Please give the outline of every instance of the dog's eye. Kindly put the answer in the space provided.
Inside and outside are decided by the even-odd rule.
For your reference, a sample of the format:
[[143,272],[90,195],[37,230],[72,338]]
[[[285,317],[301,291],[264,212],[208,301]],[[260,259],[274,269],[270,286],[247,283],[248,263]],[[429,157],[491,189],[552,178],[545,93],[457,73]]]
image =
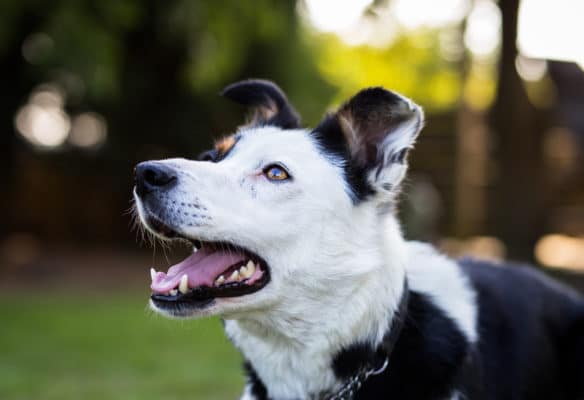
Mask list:
[[281,181],[289,179],[290,177],[288,173],[282,166],[273,164],[268,166],[263,170],[264,174],[269,180],[276,181]]

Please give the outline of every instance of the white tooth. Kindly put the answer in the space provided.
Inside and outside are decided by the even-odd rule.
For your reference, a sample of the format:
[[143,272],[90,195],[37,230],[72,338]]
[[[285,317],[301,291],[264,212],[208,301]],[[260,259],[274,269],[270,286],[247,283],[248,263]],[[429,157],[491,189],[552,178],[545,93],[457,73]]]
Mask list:
[[185,293],[187,293],[188,289],[188,278],[187,274],[184,274],[181,278],[179,286],[179,291],[184,294]]
[[173,289],[168,293],[171,293],[169,294],[173,296],[177,295],[178,292],[177,289]]
[[[253,271],[246,267],[245,266],[245,271],[240,273],[245,279],[249,278],[253,275]],[[243,266],[242,269],[244,268]]]
[[218,286],[224,283],[225,281],[225,277],[222,275],[218,277],[215,282],[217,286]]
[[157,273],[155,269],[153,268],[150,269],[151,279],[154,280],[155,278]]
[[250,261],[247,266],[248,270],[248,278],[254,275],[254,274],[256,270],[256,266],[250,259]]
[[240,275],[244,275],[248,273],[247,272],[248,270],[246,266],[241,266],[243,267],[240,267],[239,271]]
[[229,278],[230,281],[233,281],[238,280],[239,276],[239,272],[237,270],[233,271],[233,272]]

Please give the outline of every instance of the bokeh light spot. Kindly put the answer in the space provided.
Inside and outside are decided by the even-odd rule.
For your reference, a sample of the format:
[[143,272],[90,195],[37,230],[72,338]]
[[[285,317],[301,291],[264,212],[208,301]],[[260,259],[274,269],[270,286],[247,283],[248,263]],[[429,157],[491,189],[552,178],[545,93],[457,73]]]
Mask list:
[[500,43],[501,37],[501,27],[502,19],[499,7],[492,0],[482,0],[476,2],[468,17],[466,29],[464,35],[464,41],[467,48],[478,58],[489,58],[493,56]]
[[83,113],[75,117],[72,122],[71,132],[69,138],[70,143],[76,146],[86,148],[93,148],[97,147],[105,142],[107,134],[107,126],[104,118],[97,113],[87,112],[88,113]]
[[54,46],[54,41],[48,34],[40,32],[29,35],[23,42],[21,50],[24,58],[27,61],[31,64],[40,64],[48,57]]
[[537,260],[542,264],[549,267],[573,269],[580,270],[584,269],[584,237],[572,237],[560,234],[550,234],[542,237],[537,243],[535,249],[535,255]]
[[27,104],[20,108],[16,115],[15,122],[16,129],[27,141],[36,146],[44,148],[55,148],[63,144],[69,135],[70,125],[70,120],[68,116],[62,108],[64,101],[64,94],[59,88],[53,85],[42,85],[35,89],[32,93]]
[[372,0],[306,0],[305,3],[309,18],[312,24],[319,30],[327,32],[338,32],[348,28],[357,23],[366,9],[372,2]]
[[533,82],[541,80],[545,75],[547,71],[547,60],[529,58],[521,55],[518,55],[516,58],[515,64],[517,71],[521,78],[527,81]]

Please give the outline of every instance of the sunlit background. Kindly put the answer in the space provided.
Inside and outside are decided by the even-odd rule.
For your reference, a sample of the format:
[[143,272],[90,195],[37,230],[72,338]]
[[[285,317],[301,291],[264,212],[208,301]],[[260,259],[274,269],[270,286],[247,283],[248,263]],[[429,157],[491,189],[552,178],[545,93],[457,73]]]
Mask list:
[[244,380],[238,371],[239,358],[224,339],[217,320],[179,324],[162,320],[145,312],[150,265],[163,269],[185,249],[166,251],[140,243],[130,225],[129,209],[133,166],[142,160],[175,156],[192,157],[210,145],[213,138],[232,131],[241,121],[245,111],[216,95],[225,84],[248,77],[273,79],[287,92],[309,126],[315,126],[322,114],[365,86],[380,85],[402,92],[424,106],[428,123],[411,158],[411,171],[399,209],[407,237],[434,242],[450,255],[528,262],[580,289],[584,289],[584,28],[582,0],[384,0],[212,1],[21,1],[5,0],[0,3],[0,71],[3,83],[0,98],[0,165],[2,173],[0,239],[0,399],[178,398],[197,392],[200,398],[235,398]]

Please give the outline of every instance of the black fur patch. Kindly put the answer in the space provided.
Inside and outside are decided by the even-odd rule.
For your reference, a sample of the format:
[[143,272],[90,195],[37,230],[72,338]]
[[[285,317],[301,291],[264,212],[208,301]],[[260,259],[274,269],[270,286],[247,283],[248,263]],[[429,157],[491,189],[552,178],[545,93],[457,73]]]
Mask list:
[[530,267],[513,265],[503,266],[493,266],[485,262],[466,259],[459,263],[470,278],[478,295],[479,317],[478,326],[480,334],[479,346],[482,375],[489,399],[542,399],[567,400],[584,399],[584,300],[570,289],[557,283]]
[[[389,366],[382,374],[370,377],[361,388],[355,398],[361,400],[390,398],[416,400],[445,399],[459,383],[458,379],[470,351],[470,347],[464,336],[452,320],[439,309],[424,295],[411,291],[408,312],[405,324],[389,360]],[[333,369],[343,378],[350,375],[349,371],[355,371],[355,366],[376,356],[370,347],[359,344],[340,353],[334,359]]]
[[219,156],[219,152],[215,149],[211,149],[203,152],[198,155],[197,160],[199,161],[203,161],[216,162]]
[[338,159],[343,163],[344,168],[344,177],[350,190],[350,195],[354,203],[358,203],[365,200],[375,193],[374,189],[367,180],[367,171],[364,167],[360,167],[353,163],[348,145],[337,118],[333,115],[329,115],[314,129],[311,135],[322,150]]
[[383,355],[376,353],[374,349],[369,344],[359,343],[350,346],[340,352],[334,357],[332,365],[333,370],[336,376],[342,380],[346,380],[352,377],[359,371],[372,365],[380,365],[383,361]]
[[257,126],[270,125],[286,129],[295,129],[300,127],[301,123],[301,119],[281,89],[272,82],[265,80],[252,79],[233,83],[222,90],[221,95],[235,102],[256,109],[250,125]]
[[255,400],[268,400],[267,390],[264,384],[258,376],[256,372],[250,363],[246,361],[244,364],[244,368],[248,379],[248,383],[251,387],[251,392],[253,395]]

